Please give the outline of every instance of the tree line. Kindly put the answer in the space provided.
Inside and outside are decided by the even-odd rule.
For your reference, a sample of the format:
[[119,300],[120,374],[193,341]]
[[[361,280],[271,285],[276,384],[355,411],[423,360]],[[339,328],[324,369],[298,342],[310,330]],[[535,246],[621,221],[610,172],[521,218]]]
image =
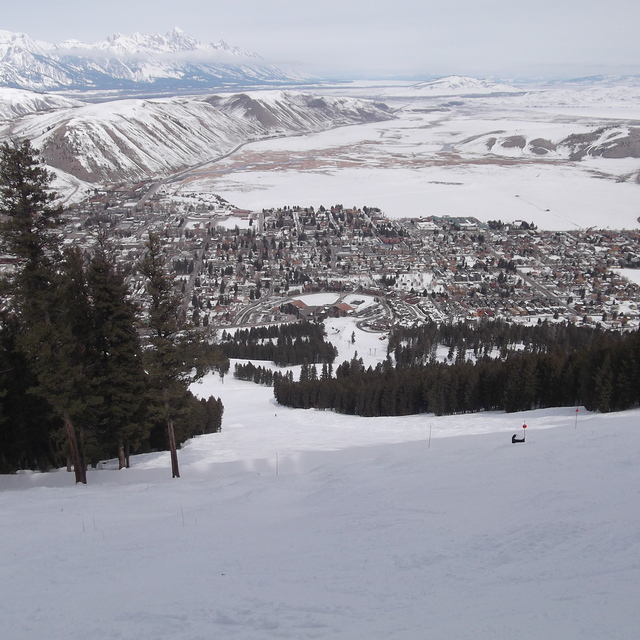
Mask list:
[[[444,364],[428,358],[425,363],[394,366],[390,358],[373,368],[365,368],[361,359],[346,361],[337,368],[336,377],[298,382],[282,379],[274,381],[274,395],[280,404],[291,407],[329,409],[342,413],[365,416],[390,416],[431,412],[439,415],[494,410],[512,412],[548,407],[584,405],[587,409],[606,412],[631,408],[640,405],[640,331],[625,333],[595,331],[589,336],[566,327],[568,337],[573,337],[577,346],[568,348],[547,346],[544,350],[511,350],[505,357],[491,358],[487,356]],[[550,328],[534,329],[543,335]]]
[[437,346],[445,346],[449,348],[448,359],[463,363],[469,356],[478,357],[494,355],[505,358],[511,350],[520,349],[529,352],[542,353],[557,349],[565,351],[572,351],[595,343],[605,330],[567,322],[557,323],[542,322],[535,325],[526,325],[518,323],[509,323],[502,320],[491,320],[478,323],[466,322],[456,324],[429,322],[417,327],[398,328],[390,334],[387,351],[398,367],[416,364],[424,364],[435,361]]
[[213,348],[201,344],[186,328],[179,299],[174,293],[172,280],[167,274],[160,238],[151,234],[138,269],[145,275],[149,305],[143,323],[129,295],[126,273],[116,265],[105,236],[100,234],[94,251],[88,254],[74,247],[63,247],[59,230],[64,214],[50,188],[51,178],[28,141],[0,145],[0,239],[8,268],[0,281],[0,472],[11,472],[21,469],[47,469],[66,465],[75,471],[76,482],[85,483],[87,466],[105,458],[117,457],[121,468],[129,465],[130,453],[169,448],[172,452],[172,473],[179,476],[176,447],[192,435],[220,430],[224,408],[219,398],[197,400],[187,387],[212,366],[226,372],[229,360]]
[[290,370],[284,373],[272,370],[266,367],[260,365],[256,366],[251,361],[245,364],[236,363],[234,369],[234,378],[246,381],[251,381],[257,384],[272,387],[275,381],[282,378],[293,382],[293,375]]
[[223,332],[219,346],[222,351],[227,357],[241,359],[271,361],[280,366],[287,366],[307,363],[333,363],[338,352],[331,343],[325,340],[324,325],[304,321],[304,322],[237,330],[234,334]]

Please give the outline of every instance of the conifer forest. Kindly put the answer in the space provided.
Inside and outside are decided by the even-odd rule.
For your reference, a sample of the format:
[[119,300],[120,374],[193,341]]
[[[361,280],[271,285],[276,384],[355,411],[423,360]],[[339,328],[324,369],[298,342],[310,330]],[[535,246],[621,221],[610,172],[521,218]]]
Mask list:
[[[279,403],[290,407],[331,409],[341,413],[365,416],[393,416],[430,412],[439,415],[495,410],[514,412],[546,407],[583,405],[588,409],[603,412],[628,409],[640,404],[640,334],[636,331],[624,333],[577,326],[571,323],[547,323],[528,327],[496,321],[486,321],[479,324],[439,325],[432,323],[415,328],[396,329],[390,336],[388,359],[374,368],[365,368],[361,359],[354,358],[338,365],[335,378],[304,379],[296,382],[285,377],[274,379],[274,394]],[[438,346],[449,347],[445,362],[435,359]]]
[[105,458],[118,458],[120,468],[128,466],[130,454],[168,448],[172,451],[172,473],[179,476],[176,449],[193,434],[219,431],[224,408],[219,398],[198,399],[189,392],[188,385],[213,367],[224,374],[228,368],[228,358],[190,332],[164,262],[160,240],[150,233],[145,252],[137,267],[146,277],[149,305],[144,313],[132,303],[127,284],[127,276],[112,258],[107,237],[99,235],[92,253],[64,246],[57,231],[65,215],[49,185],[52,179],[28,141],[3,144],[0,148],[0,237],[4,254],[13,264],[1,282],[0,351],[0,473],[26,469],[45,470],[66,465],[75,472],[76,481],[86,483],[86,468]]

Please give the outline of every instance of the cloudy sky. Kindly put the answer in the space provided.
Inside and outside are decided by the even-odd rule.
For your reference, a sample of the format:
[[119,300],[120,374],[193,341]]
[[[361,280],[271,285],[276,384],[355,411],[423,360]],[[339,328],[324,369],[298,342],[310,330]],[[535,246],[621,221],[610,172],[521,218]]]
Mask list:
[[226,40],[229,44],[256,52],[274,64],[330,77],[430,77],[459,74],[507,79],[542,77],[560,77],[608,73],[617,74],[640,73],[640,41],[636,32],[640,23],[640,2],[634,0],[312,0],[76,0],[0,0],[1,29],[26,33],[34,38],[56,43],[72,37],[87,42],[97,42],[114,33],[165,33],[177,26],[205,43]]

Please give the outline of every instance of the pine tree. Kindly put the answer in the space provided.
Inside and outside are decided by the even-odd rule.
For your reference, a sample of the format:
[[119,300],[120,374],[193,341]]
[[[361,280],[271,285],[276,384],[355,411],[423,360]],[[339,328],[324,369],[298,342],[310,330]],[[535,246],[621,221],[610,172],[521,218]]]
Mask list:
[[0,459],[0,473],[14,472],[19,469],[39,469],[45,471],[60,462],[58,456],[59,452],[51,439],[51,434],[60,425],[53,416],[50,405],[42,398],[32,393],[32,389],[37,385],[37,379],[30,361],[21,345],[21,332],[23,328],[16,315],[7,310],[0,314]]
[[172,280],[167,273],[160,239],[158,235],[150,233],[146,248],[146,253],[139,265],[140,270],[147,280],[147,292],[150,298],[148,313],[148,326],[152,333],[150,340],[152,347],[147,354],[146,366],[150,379],[152,396],[157,411],[166,424],[167,438],[171,458],[172,478],[180,477],[175,432],[175,407],[178,396],[184,393],[184,385],[180,377],[183,372],[176,351],[174,340],[182,324],[180,299],[174,293]]
[[35,392],[44,397],[63,422],[69,455],[73,464],[77,482],[86,483],[85,437],[93,435],[86,428],[93,423],[103,399],[98,393],[95,366],[96,357],[90,297],[81,252],[72,249],[66,252],[54,298],[49,322],[30,327],[25,339],[26,347],[39,380]]
[[130,451],[148,437],[149,431],[144,412],[145,407],[146,379],[143,363],[141,346],[136,328],[136,320],[134,308],[128,296],[128,290],[123,274],[117,270],[114,262],[108,257],[105,246],[102,242],[88,264],[87,277],[92,303],[92,315],[96,353],[95,375],[99,381],[99,392],[104,401],[105,410],[100,415],[101,440],[106,441],[107,451],[112,450],[107,443],[117,446],[119,468],[128,467]]
[[[147,290],[150,299],[147,324],[151,334],[149,339],[151,348],[145,351],[146,360],[145,367],[149,375],[150,397],[157,418],[165,423],[172,467],[172,477],[179,477],[176,430],[176,421],[189,412],[189,404],[194,399],[188,389],[189,385],[201,377],[212,367],[218,369],[222,375],[228,371],[229,363],[228,358],[218,351],[210,348],[195,334],[188,329],[179,297],[174,292],[173,280],[167,273],[160,237],[150,232],[145,255],[138,267],[147,280]],[[183,429],[186,438],[189,434],[188,429]]]
[[[43,167],[29,141],[19,143],[3,143],[0,147],[0,215],[5,216],[0,228],[3,242],[7,251],[15,257],[18,263],[17,280],[24,286],[36,287],[40,284],[48,284],[47,267],[51,266],[53,257],[57,254],[58,238],[53,231],[62,223],[62,207],[53,205],[58,195],[50,190],[51,174]],[[40,272],[44,267],[45,273]]]
[[74,423],[74,415],[81,412],[90,401],[82,395],[86,390],[83,384],[85,357],[84,345],[75,343],[72,327],[65,316],[72,311],[64,297],[72,292],[71,281],[66,280],[66,286],[61,286],[59,267],[61,260],[55,228],[61,223],[62,208],[54,205],[57,195],[49,190],[51,176],[41,164],[29,141],[18,143],[0,145],[0,212],[4,217],[0,230],[4,247],[16,259],[16,270],[7,284],[11,310],[20,325],[18,336],[19,349],[23,351],[36,378],[34,391],[48,402],[57,416],[63,420],[69,452],[73,462],[77,482],[87,483],[81,436]]
[[54,205],[57,195],[49,189],[51,176],[40,163],[37,154],[28,141],[22,143],[3,143],[0,147],[0,214],[3,218],[0,228],[3,247],[16,260],[16,269],[7,283],[7,292],[11,297],[11,308],[28,326],[52,321],[50,315],[56,288],[56,266],[61,260],[58,238],[54,231],[61,223],[62,209]]

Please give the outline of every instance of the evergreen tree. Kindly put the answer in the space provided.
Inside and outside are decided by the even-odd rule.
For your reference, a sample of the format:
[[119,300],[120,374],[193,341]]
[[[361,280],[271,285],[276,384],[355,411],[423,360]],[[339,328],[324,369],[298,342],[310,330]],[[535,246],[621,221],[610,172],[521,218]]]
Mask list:
[[39,382],[34,391],[45,398],[63,422],[69,455],[73,464],[77,482],[86,483],[85,435],[93,435],[86,428],[95,421],[96,412],[103,401],[97,390],[97,375],[95,371],[95,346],[89,294],[81,252],[72,249],[66,252],[48,321],[35,326],[31,326],[25,336],[25,343]]
[[146,381],[141,348],[136,327],[135,310],[128,296],[128,289],[123,275],[107,255],[105,246],[102,242],[88,264],[87,278],[93,306],[92,315],[96,353],[95,374],[99,382],[99,392],[104,401],[105,410],[101,412],[99,422],[101,440],[105,442],[107,450],[111,450],[109,443],[116,447],[120,468],[128,467],[131,448],[135,448],[149,436],[149,430],[145,418],[145,407]]
[[153,405],[160,417],[166,424],[167,438],[171,459],[172,477],[179,477],[179,470],[175,432],[176,407],[185,391],[185,385],[181,377],[183,371],[179,364],[180,359],[174,341],[183,323],[180,302],[173,289],[173,282],[167,273],[160,237],[150,232],[145,255],[138,265],[147,281],[147,292],[150,298],[148,313],[148,326],[152,333],[150,340],[152,348],[148,352],[146,367],[149,374]]
[[4,217],[0,229],[5,250],[16,258],[18,267],[14,281],[21,287],[23,305],[28,303],[27,296],[35,294],[34,306],[40,302],[38,293],[49,286],[51,278],[51,268],[58,253],[58,237],[53,231],[62,223],[62,208],[53,204],[58,195],[50,190],[51,174],[43,167],[30,143],[27,139],[21,143],[3,143],[0,147],[0,215]]
[[190,411],[196,411],[196,401],[188,389],[190,384],[201,377],[212,367],[218,369],[222,375],[228,371],[229,361],[219,350],[214,350],[202,342],[197,335],[189,331],[179,297],[174,292],[173,280],[167,273],[160,237],[150,232],[145,255],[138,265],[147,281],[147,291],[150,299],[147,324],[151,334],[149,339],[151,348],[145,351],[146,361],[145,367],[149,377],[151,407],[156,417],[165,424],[172,465],[172,477],[179,477],[177,449],[176,424],[182,427],[179,434],[187,438],[191,434],[186,417]]
[[59,427],[59,422],[53,417],[50,405],[41,397],[31,392],[38,382],[30,361],[21,345],[21,335],[22,327],[16,315],[8,311],[3,311],[0,316],[0,473],[7,473],[22,469],[39,469],[44,471],[60,463],[59,452],[51,437],[51,433]]
[[[25,354],[36,380],[33,389],[51,405],[57,416],[63,420],[69,454],[74,466],[77,482],[86,483],[86,470],[82,450],[82,438],[74,423],[75,415],[82,412],[91,401],[82,395],[87,391],[83,383],[86,360],[85,344],[75,344],[74,329],[65,317],[73,310],[66,304],[74,304],[66,298],[79,292],[74,287],[82,284],[68,279],[61,288],[58,267],[61,261],[55,229],[61,222],[61,208],[54,205],[57,195],[49,190],[51,176],[41,164],[29,141],[18,143],[0,145],[0,212],[4,217],[0,230],[5,250],[16,259],[16,270],[6,285],[10,300],[9,306],[19,325],[18,348]],[[73,265],[67,263],[71,274]]]

